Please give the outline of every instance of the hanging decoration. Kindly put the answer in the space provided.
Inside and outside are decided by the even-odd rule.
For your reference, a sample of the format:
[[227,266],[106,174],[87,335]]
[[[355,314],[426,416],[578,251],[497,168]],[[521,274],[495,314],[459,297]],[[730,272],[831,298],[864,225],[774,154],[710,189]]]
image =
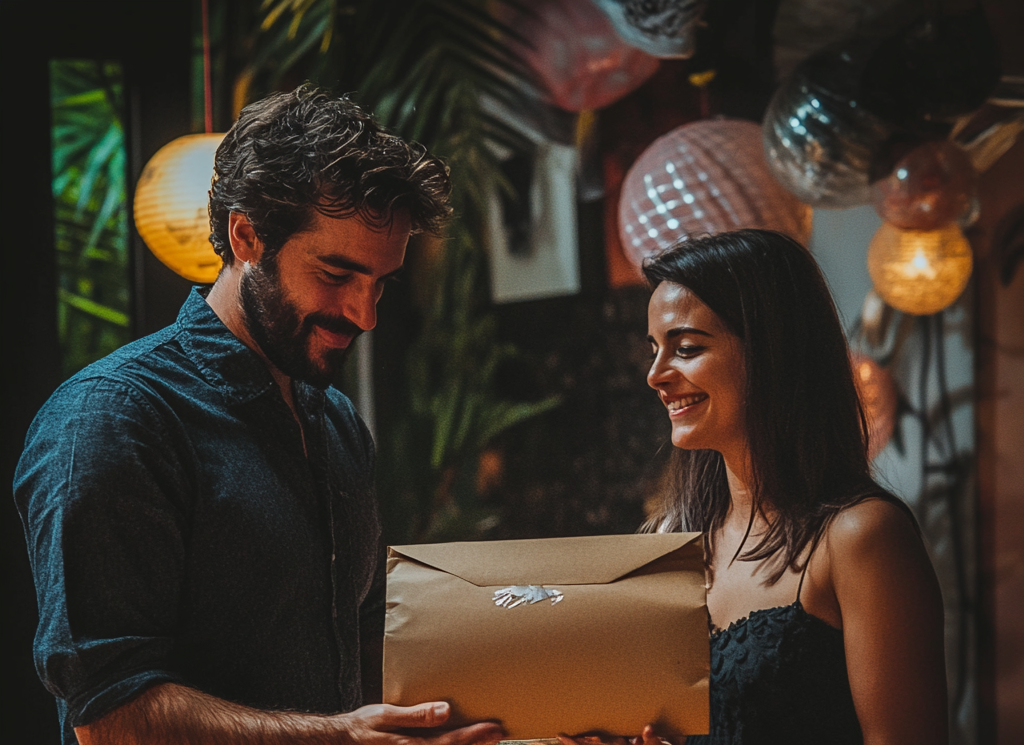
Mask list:
[[662,58],[690,58],[695,52],[694,38],[708,0],[592,0],[607,15],[621,38],[630,45],[648,54]]
[[879,215],[886,221],[901,229],[918,230],[931,230],[969,218],[977,201],[977,174],[966,151],[950,141],[935,141],[917,147],[898,162],[889,176],[876,182],[873,188],[875,205]]
[[209,133],[189,135],[177,139],[160,149],[145,166],[136,189],[133,208],[136,227],[143,240],[157,258],[178,274],[193,282],[213,283],[223,263],[209,242],[210,228],[208,209],[208,194],[213,173],[214,154],[224,135]]
[[957,225],[953,224],[934,230],[903,230],[889,223],[883,223],[872,239],[868,249],[868,269],[876,291],[891,306],[906,313],[917,315],[931,315],[951,305],[965,289],[971,273],[973,263],[970,245]]
[[868,424],[868,457],[871,461],[882,451],[891,438],[894,430],[898,403],[898,391],[894,380],[890,373],[871,357],[861,353],[852,353],[851,358],[854,380]]
[[907,131],[928,131],[936,122],[949,121],[977,110],[995,88],[1000,78],[1000,45],[987,19],[982,3],[973,3],[966,11],[951,7],[955,3],[930,3],[914,20],[881,40],[866,59],[860,83],[861,103],[877,115]]
[[892,307],[885,303],[875,290],[871,289],[867,293],[863,302],[860,317],[861,332],[868,344],[874,347],[880,347],[888,327],[891,322],[893,313]]
[[779,86],[770,103],[763,122],[764,147],[768,164],[775,177],[802,201],[814,207],[842,208],[869,203],[872,198],[870,183],[873,166],[891,133],[889,125],[865,109],[855,97],[857,66],[850,54],[828,51],[814,56],[799,66],[791,76]]
[[561,109],[573,112],[604,107],[633,91],[654,74],[660,64],[658,59],[623,42],[604,14],[593,4],[576,0],[529,0],[524,11],[505,20],[530,42],[519,45],[520,54],[539,79],[550,101]]
[[182,136],[160,149],[144,167],[135,191],[133,210],[136,227],[143,240],[157,258],[178,274],[193,282],[213,283],[223,263],[209,240],[208,195],[213,174],[214,155],[225,134],[212,132],[212,99],[210,79],[210,47],[208,21],[208,0],[202,0],[204,66],[204,97],[205,133]]
[[812,210],[780,186],[768,171],[762,147],[760,127],[752,122],[728,119],[696,121],[682,126],[653,142],[633,165],[624,179],[619,202],[619,234],[625,254],[635,265],[641,265],[644,259],[694,235],[751,227],[778,230],[805,244],[810,237]]

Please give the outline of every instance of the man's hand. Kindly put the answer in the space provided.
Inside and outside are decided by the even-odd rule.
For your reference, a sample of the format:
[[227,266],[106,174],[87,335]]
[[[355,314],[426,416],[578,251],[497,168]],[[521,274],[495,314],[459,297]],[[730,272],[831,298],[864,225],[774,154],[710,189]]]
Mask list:
[[506,735],[497,723],[484,722],[441,733],[418,733],[414,730],[435,728],[444,724],[450,716],[450,705],[443,702],[432,702],[409,707],[380,704],[365,706],[347,714],[337,715],[336,719],[342,721],[352,745],[494,745]]
[[190,745],[215,742],[224,745],[492,745],[505,735],[496,723],[481,723],[445,732],[433,731],[449,719],[450,707],[446,702],[432,702],[410,707],[374,704],[344,714],[324,715],[260,710],[238,705],[180,685],[168,683],[155,686],[93,723],[74,728],[80,745]]

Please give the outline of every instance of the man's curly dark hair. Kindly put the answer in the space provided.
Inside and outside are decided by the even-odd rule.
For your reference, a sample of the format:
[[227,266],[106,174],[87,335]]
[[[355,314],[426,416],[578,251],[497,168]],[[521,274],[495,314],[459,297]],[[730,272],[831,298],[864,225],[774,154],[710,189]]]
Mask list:
[[450,196],[451,184],[447,167],[418,143],[409,143],[386,131],[348,97],[335,98],[306,83],[290,93],[277,93],[245,107],[217,150],[209,206],[213,248],[228,266],[234,259],[227,232],[230,212],[244,213],[264,247],[264,257],[272,258],[287,239],[306,225],[314,209],[328,216],[341,218],[356,215],[374,225],[387,225],[397,209],[408,211],[413,231],[437,233],[451,216]]

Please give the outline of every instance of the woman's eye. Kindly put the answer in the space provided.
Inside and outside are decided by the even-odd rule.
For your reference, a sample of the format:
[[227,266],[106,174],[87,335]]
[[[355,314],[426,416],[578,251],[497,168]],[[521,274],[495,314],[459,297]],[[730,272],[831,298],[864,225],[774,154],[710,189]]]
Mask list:
[[689,358],[697,355],[704,351],[707,347],[695,345],[685,345],[677,348],[676,353],[679,356],[685,358]]

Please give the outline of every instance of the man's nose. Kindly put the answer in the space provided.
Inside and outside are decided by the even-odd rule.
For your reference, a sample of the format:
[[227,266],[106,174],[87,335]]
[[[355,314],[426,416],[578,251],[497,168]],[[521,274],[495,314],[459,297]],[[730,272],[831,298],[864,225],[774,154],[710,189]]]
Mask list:
[[368,332],[377,324],[377,293],[360,293],[360,297],[352,305],[352,314],[348,318],[363,331]]
[[376,311],[376,306],[379,299],[379,294],[373,286],[356,288],[351,293],[346,293],[344,305],[344,316],[364,331],[368,331],[374,328],[377,320]]

